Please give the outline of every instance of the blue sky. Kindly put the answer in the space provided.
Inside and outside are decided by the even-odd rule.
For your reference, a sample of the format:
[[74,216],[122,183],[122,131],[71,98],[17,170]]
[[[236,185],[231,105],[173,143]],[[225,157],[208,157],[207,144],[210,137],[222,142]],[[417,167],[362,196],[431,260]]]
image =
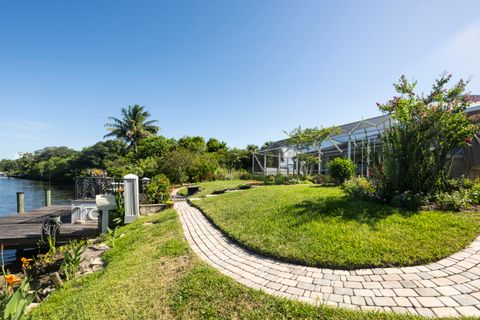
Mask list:
[[35,150],[45,146],[64,145],[78,149],[103,139],[106,117],[119,115],[120,108],[133,104],[143,104],[159,122],[162,135],[178,138],[188,134],[223,139],[231,146],[243,147],[250,143],[261,144],[265,141],[284,138],[283,130],[289,130],[299,125],[306,127],[336,125],[379,114],[374,103],[386,100],[394,94],[392,84],[402,74],[419,81],[421,90],[428,90],[436,76],[446,70],[456,77],[471,78],[470,91],[480,94],[480,1],[266,1],[248,0],[226,1],[62,1],[0,1],[0,158],[13,158],[17,152]]

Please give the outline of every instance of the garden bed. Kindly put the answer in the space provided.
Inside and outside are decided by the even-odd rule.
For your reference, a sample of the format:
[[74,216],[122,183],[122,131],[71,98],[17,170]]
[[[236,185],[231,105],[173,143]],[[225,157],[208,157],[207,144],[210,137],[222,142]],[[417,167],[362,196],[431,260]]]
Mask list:
[[214,223],[232,238],[248,248],[266,255],[284,260],[312,266],[348,269],[371,267],[404,266],[418,265],[439,260],[461,250],[473,241],[480,230],[480,214],[476,212],[450,212],[428,211],[411,212],[399,210],[386,205],[348,198],[339,187],[324,187],[308,185],[295,185],[291,186],[268,186],[239,193],[231,193],[216,197],[210,197],[194,202]]
[[[211,194],[220,194],[224,193],[229,190],[244,189],[249,189],[253,185],[262,184],[258,181],[240,180],[215,180],[217,181],[200,182],[196,184],[200,189],[200,191],[194,194],[193,197],[204,197]],[[180,189],[179,194],[187,197],[187,187]]]

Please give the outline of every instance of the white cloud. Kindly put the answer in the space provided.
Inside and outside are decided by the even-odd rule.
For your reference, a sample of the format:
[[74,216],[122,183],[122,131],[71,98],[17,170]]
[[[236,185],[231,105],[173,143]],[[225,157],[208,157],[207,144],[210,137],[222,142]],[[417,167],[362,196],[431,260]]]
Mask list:
[[48,130],[51,126],[50,124],[41,122],[25,120],[0,120],[0,137],[18,140],[40,141],[45,138]]

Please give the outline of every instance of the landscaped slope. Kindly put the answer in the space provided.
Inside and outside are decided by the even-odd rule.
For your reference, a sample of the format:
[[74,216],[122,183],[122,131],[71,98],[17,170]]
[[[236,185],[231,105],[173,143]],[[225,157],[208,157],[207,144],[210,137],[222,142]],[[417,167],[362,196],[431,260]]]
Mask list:
[[362,313],[322,306],[317,307],[274,297],[262,292],[247,288],[202,263],[189,249],[184,237],[175,211],[169,210],[153,216],[140,219],[118,231],[126,235],[117,240],[114,248],[106,253],[107,267],[103,271],[79,279],[76,283],[71,282],[52,295],[28,316],[32,319],[96,319],[214,319],[293,319],[417,319],[417,317],[394,314]]
[[363,267],[416,265],[438,260],[462,249],[474,240],[480,229],[480,215],[476,213],[461,213],[428,211],[412,213],[397,210],[385,205],[348,198],[340,188],[308,185],[261,187],[246,191],[207,198],[193,202],[218,226],[233,238],[248,247],[267,255],[308,265],[349,269]]

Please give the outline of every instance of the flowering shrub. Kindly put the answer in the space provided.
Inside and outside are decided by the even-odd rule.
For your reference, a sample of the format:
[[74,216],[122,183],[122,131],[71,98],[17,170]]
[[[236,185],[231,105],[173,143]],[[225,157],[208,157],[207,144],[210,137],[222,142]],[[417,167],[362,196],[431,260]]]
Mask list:
[[467,205],[467,200],[465,196],[462,192],[458,191],[455,191],[451,192],[441,192],[437,194],[435,198],[437,206],[441,209],[446,210],[459,211],[459,210]]
[[358,177],[347,180],[343,183],[343,188],[347,194],[353,197],[358,198],[368,199],[372,198],[375,192],[375,188],[371,181],[363,177]]
[[35,293],[30,292],[30,287],[28,278],[25,272],[29,265],[31,259],[22,258],[23,267],[25,274],[25,276],[23,280],[15,274],[7,274],[7,273],[4,267],[3,252],[3,247],[0,247],[1,265],[1,273],[3,276],[3,281],[0,281],[0,316],[4,319],[22,319],[25,313],[26,308],[33,300],[35,296]]
[[446,88],[447,83],[451,80],[451,75],[444,75],[437,80],[431,92],[426,95],[419,95],[415,93],[416,82],[409,83],[404,75],[394,87],[400,95],[383,104],[378,104],[379,109],[391,116],[392,122],[389,128],[385,131],[383,139],[383,151],[381,165],[373,176],[381,194],[393,202],[392,195],[396,196],[395,202],[408,202],[412,199],[412,204],[424,197],[425,194],[433,194],[446,188],[450,171],[452,149],[459,147],[467,147],[477,128],[464,112],[465,108],[471,103],[471,97],[465,93],[466,82],[461,80],[451,88]]
[[30,268],[30,263],[34,260],[32,259],[27,258],[23,257],[21,258],[22,264],[22,268],[25,270],[29,268]]
[[147,198],[150,203],[163,203],[168,200],[169,200],[170,196],[170,191],[171,187],[169,179],[164,174],[160,174],[154,177],[153,177],[149,184],[147,185],[146,190],[146,194]]

